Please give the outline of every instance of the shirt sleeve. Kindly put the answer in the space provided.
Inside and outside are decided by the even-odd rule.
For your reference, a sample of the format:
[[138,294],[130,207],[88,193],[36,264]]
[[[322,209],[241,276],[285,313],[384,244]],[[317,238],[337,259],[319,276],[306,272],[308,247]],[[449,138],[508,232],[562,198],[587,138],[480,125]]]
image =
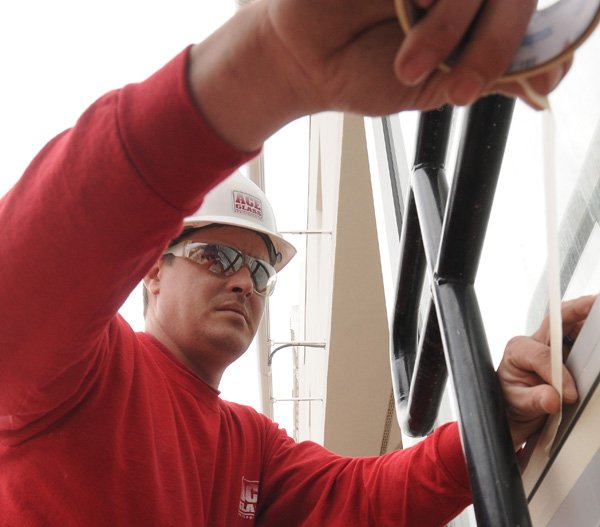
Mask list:
[[336,455],[313,442],[304,442],[297,445],[283,432],[279,430],[265,461],[266,468],[262,478],[260,518],[261,525],[280,525],[375,526],[428,526],[445,525],[471,503],[467,472],[457,424],[453,423],[440,427],[430,436],[413,447],[380,456],[363,458],[349,458]]
[[74,127],[55,138],[37,155],[17,184],[0,201],[0,299],[0,431],[19,428],[81,396],[101,365],[106,344],[105,330],[124,300],[160,254],[170,238],[180,231],[182,219],[199,205],[206,192],[256,153],[241,153],[215,135],[194,104],[187,83],[188,53],[187,49],[149,79],[106,94],[86,110]]

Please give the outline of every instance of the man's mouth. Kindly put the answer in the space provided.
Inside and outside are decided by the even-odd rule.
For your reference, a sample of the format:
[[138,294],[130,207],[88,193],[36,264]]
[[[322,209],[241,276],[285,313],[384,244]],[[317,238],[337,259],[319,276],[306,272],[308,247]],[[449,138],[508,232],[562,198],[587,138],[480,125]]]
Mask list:
[[220,305],[217,309],[217,311],[222,311],[233,312],[238,314],[242,316],[248,324],[249,319],[248,314],[246,308],[242,305],[238,303],[232,302],[234,303],[228,303]]

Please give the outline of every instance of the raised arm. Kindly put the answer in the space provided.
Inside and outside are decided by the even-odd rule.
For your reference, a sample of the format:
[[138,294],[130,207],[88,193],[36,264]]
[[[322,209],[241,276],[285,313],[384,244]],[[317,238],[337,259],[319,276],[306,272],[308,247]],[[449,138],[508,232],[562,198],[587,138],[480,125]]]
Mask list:
[[[226,138],[238,147],[248,150],[258,147],[271,133],[289,121],[301,115],[327,110],[340,110],[367,115],[384,115],[408,109],[430,109],[448,102],[466,104],[487,93],[499,91],[520,96],[522,89],[516,84],[497,84],[497,79],[509,65],[518,46],[536,2],[519,0],[436,0],[425,18],[405,37],[400,28],[393,0],[269,0],[255,3],[243,9],[210,38],[195,47],[192,53],[191,86],[198,103],[213,126]],[[476,17],[480,13],[471,32],[471,40],[449,75],[436,68],[458,44]],[[566,72],[560,66],[548,73],[540,75],[530,82],[542,94],[553,88]],[[220,104],[225,97],[228,105]]]
[[108,339],[107,328],[121,304],[168,242],[179,230],[182,218],[198,206],[204,192],[249,157],[222,141],[206,125],[189,96],[187,77],[188,55],[186,51],[145,82],[107,94],[88,109],[74,127],[53,140],[37,156],[15,187],[0,201],[0,271],[0,431],[20,428],[82,395],[97,371]]

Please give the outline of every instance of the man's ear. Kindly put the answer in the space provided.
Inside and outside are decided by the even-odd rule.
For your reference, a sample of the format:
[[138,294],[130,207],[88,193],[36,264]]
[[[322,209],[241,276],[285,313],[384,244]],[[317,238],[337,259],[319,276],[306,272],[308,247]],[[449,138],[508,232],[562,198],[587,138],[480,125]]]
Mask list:
[[160,289],[160,270],[162,261],[158,260],[151,268],[143,279],[143,282],[146,288],[151,294],[155,295],[159,293]]

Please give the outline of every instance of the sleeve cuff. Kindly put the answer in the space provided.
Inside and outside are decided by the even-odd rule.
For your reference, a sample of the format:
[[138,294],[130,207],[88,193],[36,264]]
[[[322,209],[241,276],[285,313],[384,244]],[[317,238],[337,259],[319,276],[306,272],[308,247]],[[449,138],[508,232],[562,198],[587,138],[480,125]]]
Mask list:
[[440,426],[436,432],[435,448],[437,449],[439,458],[445,471],[460,485],[466,489],[470,489],[467,467],[459,432],[458,423],[454,422]]

